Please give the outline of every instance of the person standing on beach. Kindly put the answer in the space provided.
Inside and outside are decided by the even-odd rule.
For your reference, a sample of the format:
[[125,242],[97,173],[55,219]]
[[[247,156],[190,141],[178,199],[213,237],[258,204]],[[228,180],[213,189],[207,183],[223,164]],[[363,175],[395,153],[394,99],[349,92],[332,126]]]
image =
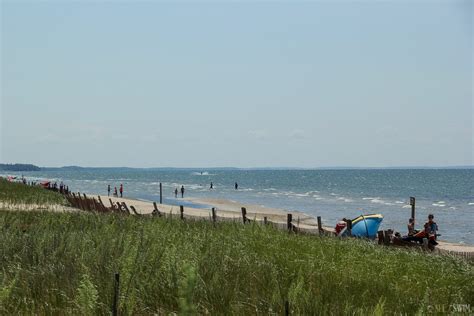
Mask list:
[[178,196],[178,188],[175,188],[174,194],[175,192],[175,198],[179,197]]
[[184,194],[185,190],[183,185],[182,184],[181,190],[181,194],[182,198],[184,198]]
[[109,183],[108,187],[107,191],[108,189],[108,196],[110,196],[110,194],[111,188]]
[[239,183],[235,182],[235,190],[238,190],[238,184]]
[[118,197],[117,188],[118,187],[114,187],[114,197]]
[[123,184],[120,185],[120,191],[119,189],[120,193],[120,196],[122,199],[123,195]]

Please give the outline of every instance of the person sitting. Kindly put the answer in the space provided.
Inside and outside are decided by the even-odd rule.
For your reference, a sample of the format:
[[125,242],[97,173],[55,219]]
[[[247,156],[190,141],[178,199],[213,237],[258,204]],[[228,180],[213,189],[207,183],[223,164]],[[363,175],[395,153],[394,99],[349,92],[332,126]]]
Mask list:
[[434,215],[429,213],[428,220],[424,225],[424,230],[420,231],[413,236],[421,240],[422,243],[423,238],[428,238],[429,243],[434,246],[438,244],[436,241],[438,226],[436,222],[434,222]]
[[341,221],[337,222],[335,229],[335,231],[337,236],[341,236],[339,235],[345,232],[344,231],[347,226],[347,219],[345,218],[344,217]]
[[414,218],[410,218],[409,221],[408,226],[407,224],[408,232],[408,236],[412,236],[416,234],[419,231],[415,230],[415,222]]

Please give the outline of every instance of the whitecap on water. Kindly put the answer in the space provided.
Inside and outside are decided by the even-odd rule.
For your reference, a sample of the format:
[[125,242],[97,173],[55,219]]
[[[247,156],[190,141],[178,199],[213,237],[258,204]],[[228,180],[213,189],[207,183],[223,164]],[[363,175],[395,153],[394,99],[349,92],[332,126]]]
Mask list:
[[200,176],[212,176],[216,174],[212,174],[208,172],[192,172],[191,175]]
[[381,204],[385,204],[386,203],[382,200],[378,198],[375,198],[371,200],[371,203]]

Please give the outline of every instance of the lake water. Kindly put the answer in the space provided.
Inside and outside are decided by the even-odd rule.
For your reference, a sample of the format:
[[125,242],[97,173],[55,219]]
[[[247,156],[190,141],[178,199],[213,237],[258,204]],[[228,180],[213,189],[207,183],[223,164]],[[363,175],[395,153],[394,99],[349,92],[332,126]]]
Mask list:
[[[93,194],[107,194],[107,185],[118,186],[123,183],[125,197],[159,201],[159,182],[163,183],[164,202],[172,204],[178,203],[174,197],[174,188],[184,185],[186,190],[185,197],[198,198],[218,198],[290,210],[298,210],[314,216],[322,216],[323,224],[331,226],[343,217],[355,217],[361,214],[380,213],[384,215],[382,229],[393,228],[404,233],[411,210],[409,203],[409,196],[416,197],[417,228],[420,228],[429,213],[433,213],[439,226],[442,240],[470,244],[474,244],[474,169],[403,169],[333,170],[181,170],[105,169],[59,170],[2,174],[8,174],[23,175],[29,179],[63,181],[73,190]],[[236,181],[239,185],[239,190],[233,189]],[[214,190],[209,190],[209,186],[213,181]]]

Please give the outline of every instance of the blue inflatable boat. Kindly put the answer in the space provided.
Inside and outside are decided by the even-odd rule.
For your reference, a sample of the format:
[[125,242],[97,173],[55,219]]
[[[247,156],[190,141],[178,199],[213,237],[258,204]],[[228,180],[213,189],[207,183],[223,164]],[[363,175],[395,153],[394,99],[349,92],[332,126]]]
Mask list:
[[[376,236],[383,218],[382,214],[369,214],[367,215],[362,215],[352,220],[352,236],[357,237],[362,237],[366,238],[375,239]],[[344,232],[343,235],[347,235],[347,231]]]

